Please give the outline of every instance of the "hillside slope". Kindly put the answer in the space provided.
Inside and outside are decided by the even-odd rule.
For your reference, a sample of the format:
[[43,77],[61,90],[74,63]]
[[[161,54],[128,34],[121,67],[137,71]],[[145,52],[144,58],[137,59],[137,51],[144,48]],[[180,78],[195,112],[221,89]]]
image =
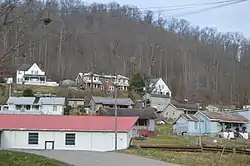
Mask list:
[[[15,37],[20,31],[24,34],[20,37],[20,42],[25,44],[9,56],[11,64],[38,62],[54,80],[59,80],[63,78],[74,78],[78,72],[86,72],[93,68],[95,72],[104,73],[114,73],[115,69],[118,73],[129,76],[136,71],[155,77],[162,77],[166,80],[173,92],[173,96],[180,99],[186,98],[190,101],[197,101],[209,103],[218,103],[237,104],[241,105],[247,102],[250,90],[248,86],[250,79],[248,76],[250,69],[250,49],[249,41],[238,33],[229,33],[223,34],[211,28],[201,28],[190,25],[190,23],[184,20],[168,19],[159,16],[155,21],[152,17],[157,17],[158,13],[154,13],[150,11],[141,11],[137,8],[128,6],[121,6],[115,3],[107,4],[98,4],[86,5],[76,1],[68,1],[60,6],[54,1],[49,5],[45,7],[44,13],[39,14],[44,5],[35,1],[27,6],[34,11],[23,16],[21,23],[13,23],[10,27],[8,31],[4,31],[4,36],[0,36],[9,44],[5,45],[0,45],[0,54],[4,52],[6,46],[10,49],[15,44]],[[53,21],[46,26],[40,24],[40,22],[35,22],[33,18],[45,18],[49,17]],[[26,8],[22,6],[14,10],[25,12]],[[119,44],[116,50],[114,50],[117,40],[119,40]],[[238,57],[241,57],[241,61],[238,61]],[[28,29],[26,25],[30,25]]]

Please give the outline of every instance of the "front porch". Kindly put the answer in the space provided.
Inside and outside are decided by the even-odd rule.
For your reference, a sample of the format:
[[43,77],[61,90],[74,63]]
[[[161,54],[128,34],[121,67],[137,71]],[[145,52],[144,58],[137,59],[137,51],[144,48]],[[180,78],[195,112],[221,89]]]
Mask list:
[[46,82],[46,76],[40,75],[24,75],[24,84],[45,84]]

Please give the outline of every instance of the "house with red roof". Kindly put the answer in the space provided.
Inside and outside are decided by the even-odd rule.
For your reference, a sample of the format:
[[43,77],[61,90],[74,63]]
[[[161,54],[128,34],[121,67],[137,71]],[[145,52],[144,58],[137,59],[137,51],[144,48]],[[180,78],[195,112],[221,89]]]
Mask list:
[[[0,114],[0,135],[1,141],[0,148],[7,149],[33,149],[66,150],[76,150],[99,151],[110,151],[115,150],[115,117],[101,116],[76,116],[54,115],[14,114]],[[117,150],[129,148],[132,137],[132,129],[139,117],[117,117]]]

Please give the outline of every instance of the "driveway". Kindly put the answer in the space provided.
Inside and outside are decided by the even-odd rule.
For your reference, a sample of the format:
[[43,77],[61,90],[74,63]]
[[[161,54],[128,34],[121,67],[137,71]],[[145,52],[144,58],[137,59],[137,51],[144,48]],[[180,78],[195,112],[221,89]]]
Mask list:
[[32,150],[19,150],[21,151],[41,155],[71,164],[75,165],[76,166],[135,166],[133,165],[140,166],[178,166],[176,165],[163,162],[155,160],[142,157],[125,154],[112,152],[98,152],[76,151],[58,151]]

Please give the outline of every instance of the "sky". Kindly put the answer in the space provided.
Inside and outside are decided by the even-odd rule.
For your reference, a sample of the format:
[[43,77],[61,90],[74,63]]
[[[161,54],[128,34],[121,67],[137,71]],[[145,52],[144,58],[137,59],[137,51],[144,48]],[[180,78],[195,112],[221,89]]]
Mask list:
[[[205,27],[209,27],[216,28],[221,32],[238,32],[242,33],[245,37],[250,38],[250,10],[248,10],[250,7],[250,0],[236,4],[229,5],[224,7],[206,11],[199,13],[191,15],[185,15],[177,16],[182,13],[187,13],[212,6],[192,7],[192,8],[175,11],[168,12],[164,11],[163,13],[165,17],[169,16],[187,20],[193,25],[197,25],[201,27],[201,28]],[[122,5],[131,5],[136,6],[141,9],[146,10],[142,8],[149,8],[153,11],[156,10],[165,10],[170,8],[164,8],[164,6],[181,5],[194,4],[199,3],[216,2],[224,0],[112,0],[84,0],[85,2],[90,3],[96,2],[97,3],[105,3],[114,2],[118,3]],[[151,8],[155,6],[157,8]]]

